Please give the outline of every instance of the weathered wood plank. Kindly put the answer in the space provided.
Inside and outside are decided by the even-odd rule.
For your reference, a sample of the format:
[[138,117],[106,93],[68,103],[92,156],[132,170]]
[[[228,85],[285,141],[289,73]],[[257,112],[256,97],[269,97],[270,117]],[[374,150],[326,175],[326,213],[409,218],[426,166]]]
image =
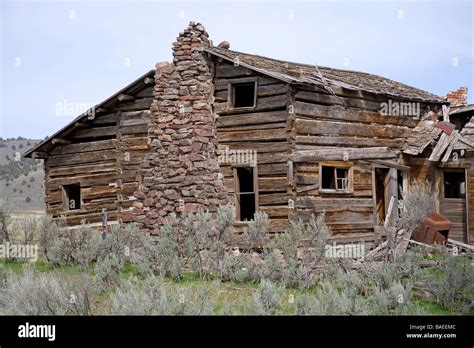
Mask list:
[[50,156],[47,160],[48,166],[52,167],[56,166],[76,164],[85,164],[105,161],[112,160],[116,158],[116,150],[105,150],[103,151],[98,151],[82,153],[74,153],[66,155],[62,155]]
[[83,152],[98,151],[104,150],[115,149],[116,145],[116,139],[108,139],[110,140],[105,140],[90,142],[65,145],[57,146],[50,151],[49,156],[59,155],[72,154]]
[[295,127],[298,134],[307,135],[347,135],[363,137],[368,137],[390,138],[390,139],[397,138],[406,138],[410,133],[410,128],[398,126],[393,126],[369,125],[365,124],[341,122],[323,121],[300,119],[296,119],[295,123]]
[[287,138],[286,131],[283,129],[272,129],[270,130],[241,131],[220,132],[217,134],[219,143],[226,142],[232,142],[253,141],[251,140],[260,141],[269,141],[286,140]]
[[295,113],[298,115],[308,116],[313,118],[317,118],[348,121],[350,122],[369,123],[367,124],[376,123],[386,125],[388,124],[393,125],[406,126],[412,128],[418,125],[419,121],[411,117],[399,116],[385,116],[380,114],[380,113],[365,111],[337,106],[325,106],[296,101],[293,105]]
[[341,136],[337,135],[331,136],[311,136],[297,135],[295,141],[296,144],[302,144],[310,146],[312,145],[329,146],[340,146],[363,147],[372,147],[385,146],[393,148],[400,148],[404,143],[406,139],[386,139],[353,137]]
[[296,162],[302,162],[313,163],[321,161],[334,161],[340,160],[351,161],[357,159],[369,159],[392,158],[396,158],[398,151],[390,149],[386,147],[375,147],[373,148],[338,148],[314,150],[305,150],[296,152],[291,155],[291,159]]
[[271,123],[277,123],[286,122],[288,115],[287,111],[273,111],[267,112],[250,113],[239,115],[223,115],[218,118],[217,124],[218,128],[225,127],[232,127],[246,125],[255,125]]

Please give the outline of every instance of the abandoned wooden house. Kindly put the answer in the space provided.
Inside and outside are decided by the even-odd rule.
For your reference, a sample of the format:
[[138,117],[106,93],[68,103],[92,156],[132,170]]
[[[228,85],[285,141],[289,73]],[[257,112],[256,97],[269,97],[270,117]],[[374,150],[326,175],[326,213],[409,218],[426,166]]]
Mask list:
[[389,209],[402,197],[410,178],[429,178],[439,190],[438,210],[454,221],[454,238],[467,242],[474,242],[474,181],[473,154],[474,121],[458,123],[452,130],[445,99],[421,90],[373,74],[286,62],[230,50],[227,41],[214,47],[202,25],[191,23],[172,46],[174,62],[157,64],[156,68],[73,121],[65,127],[27,152],[25,156],[44,159],[46,200],[46,211],[55,218],[65,217],[68,224],[74,226],[83,221],[93,224],[101,223],[103,208],[107,209],[109,223],[136,222],[142,230],[155,234],[169,213],[205,209],[215,211],[220,204],[235,203],[236,213],[235,230],[244,229],[257,210],[269,215],[271,232],[281,232],[295,218],[306,220],[313,214],[324,212],[334,238],[340,241],[373,241],[380,237],[377,228],[392,211],[391,222],[395,222],[398,209]]

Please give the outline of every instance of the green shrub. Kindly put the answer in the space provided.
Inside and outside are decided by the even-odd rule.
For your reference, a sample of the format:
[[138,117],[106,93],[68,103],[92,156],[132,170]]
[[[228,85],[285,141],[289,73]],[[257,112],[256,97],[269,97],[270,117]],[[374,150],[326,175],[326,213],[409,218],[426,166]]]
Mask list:
[[435,296],[438,303],[448,310],[459,311],[469,311],[473,309],[474,293],[474,268],[472,264],[472,257],[465,255],[452,256],[446,255],[439,261],[438,272],[429,271],[425,272],[425,283]]
[[278,285],[268,280],[262,279],[260,284],[253,298],[255,307],[257,309],[257,313],[263,315],[272,315],[276,314],[280,311],[281,307],[281,301],[284,294],[285,289],[283,285]]
[[[331,233],[325,223],[325,218],[324,214],[320,214],[317,218],[313,215],[306,225],[300,220],[296,222],[291,222],[290,227],[283,233],[276,236],[270,245],[270,249],[273,254],[269,257],[265,257],[265,269],[262,274],[267,277],[281,277],[280,279],[276,278],[270,278],[270,279],[282,281],[288,287],[308,288],[314,284],[314,274],[317,267],[324,259],[326,245]],[[281,266],[277,265],[281,258]]]
[[109,254],[99,260],[96,265],[95,270],[95,281],[96,289],[101,292],[108,290],[118,285],[120,280],[120,274],[122,269],[124,265],[118,257],[114,254]]
[[159,277],[152,276],[142,281],[138,281],[135,279],[131,279],[118,288],[117,292],[112,297],[112,303],[111,314],[118,315],[210,315],[215,313],[216,305],[211,296],[215,292],[219,284],[214,282],[202,286],[196,289],[189,287],[183,289],[173,285],[166,286],[163,279]]
[[72,279],[49,273],[34,273],[31,269],[27,269],[20,275],[12,273],[7,275],[7,281],[5,286],[0,292],[0,314],[6,315],[92,315],[90,297],[91,299],[91,288],[87,276],[80,279]]

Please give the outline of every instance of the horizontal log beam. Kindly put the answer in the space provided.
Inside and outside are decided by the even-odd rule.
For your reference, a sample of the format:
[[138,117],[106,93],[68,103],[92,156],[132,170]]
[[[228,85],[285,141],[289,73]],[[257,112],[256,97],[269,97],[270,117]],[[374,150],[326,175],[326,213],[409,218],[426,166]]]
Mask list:
[[294,162],[300,162],[315,163],[321,161],[332,161],[330,160],[349,161],[360,159],[373,159],[396,158],[399,152],[395,150],[392,150],[386,147],[375,147],[371,148],[339,148],[315,150],[304,150],[296,152],[290,156]]
[[134,100],[135,98],[135,97],[130,95],[124,94],[119,94],[117,98],[118,98],[119,101],[125,101]]
[[51,143],[55,145],[57,144],[62,145],[66,145],[71,144],[71,141],[60,138],[53,138],[51,142],[53,142]]

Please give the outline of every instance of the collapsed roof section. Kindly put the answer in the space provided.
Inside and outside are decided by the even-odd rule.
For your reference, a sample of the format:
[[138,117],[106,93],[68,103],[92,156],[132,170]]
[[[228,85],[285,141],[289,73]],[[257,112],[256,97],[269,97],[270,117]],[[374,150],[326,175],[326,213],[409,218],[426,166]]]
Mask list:
[[[445,121],[438,121],[436,114],[434,118],[421,120],[417,126],[413,130],[412,134],[407,140],[403,148],[403,153],[408,155],[417,156],[423,153],[431,145],[429,156],[429,161],[436,161],[447,162],[451,156],[452,151],[474,151],[474,105],[471,104],[461,108],[456,108],[445,117]],[[455,125],[449,123],[449,116],[458,115],[465,112],[470,119],[461,129],[455,129]]]

